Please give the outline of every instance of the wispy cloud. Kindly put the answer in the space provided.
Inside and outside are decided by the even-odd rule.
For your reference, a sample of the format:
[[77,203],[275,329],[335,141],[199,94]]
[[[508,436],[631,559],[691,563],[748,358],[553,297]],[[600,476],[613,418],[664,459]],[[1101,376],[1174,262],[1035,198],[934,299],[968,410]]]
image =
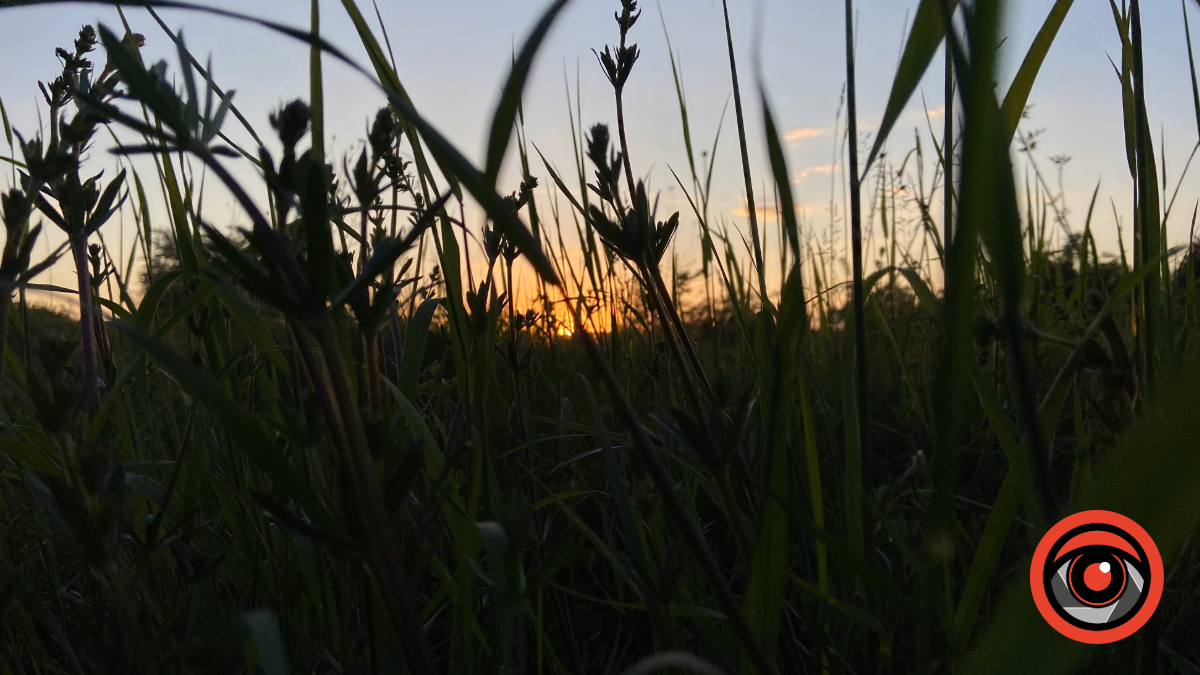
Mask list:
[[939,118],[945,116],[945,107],[946,106],[942,105],[928,110],[928,115],[933,118]]
[[[757,219],[761,222],[772,222],[777,219],[778,214],[775,208],[768,208],[761,206],[756,206]],[[796,214],[798,218],[803,218],[806,211],[811,209],[810,205],[801,203],[794,204]],[[744,204],[733,210],[733,216],[739,218],[746,218],[749,214],[749,210]]]
[[837,168],[837,164],[827,164],[814,166],[803,169],[793,180],[793,184],[799,184],[814,174],[823,174],[828,175],[833,173]]
[[803,127],[788,131],[783,134],[783,140],[786,142],[794,142],[823,135],[826,130],[816,127]]

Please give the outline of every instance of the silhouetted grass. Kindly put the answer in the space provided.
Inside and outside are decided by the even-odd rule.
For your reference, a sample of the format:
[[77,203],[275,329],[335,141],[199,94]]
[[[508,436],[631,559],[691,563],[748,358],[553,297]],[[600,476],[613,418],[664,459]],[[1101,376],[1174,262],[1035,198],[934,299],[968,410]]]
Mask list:
[[[762,73],[754,72],[773,190],[755,196],[732,30],[723,4],[740,159],[751,235],[708,207],[721,130],[698,165],[677,53],[670,56],[689,167],[675,176],[691,212],[663,214],[639,170],[652,162],[626,141],[626,121],[649,112],[623,90],[637,66],[641,10],[635,0],[615,2],[615,45],[594,52],[613,93],[613,124],[585,122],[567,100],[576,153],[565,172],[541,153],[531,167],[521,99],[535,54],[568,1],[551,2],[516,53],[490,123],[484,167],[475,167],[405,93],[385,34],[353,0],[343,2],[370,62],[366,69],[322,40],[316,0],[303,28],[216,11],[308,44],[309,92],[266,119],[278,158],[175,33],[143,38],[126,27],[84,27],[45,91],[47,131],[23,138],[4,121],[14,179],[2,202],[7,238],[0,264],[0,423],[0,673],[532,673],[1197,672],[1199,456],[1191,446],[1200,392],[1194,348],[1196,245],[1171,250],[1165,238],[1173,201],[1161,197],[1145,89],[1139,2],[1113,6],[1134,211],[1133,256],[1109,261],[1096,250],[1096,195],[1079,230],[1042,177],[1031,141],[1016,129],[1032,86],[1072,1],[1057,1],[1004,96],[994,86],[1005,1],[920,0],[878,131],[860,165],[853,0],[845,0],[847,152],[851,273],[845,284],[835,274],[846,255],[797,216],[787,161]],[[1068,513],[1100,507],[1122,512],[1153,535],[1170,573],[1158,615],[1133,638],[1098,648],[1057,635],[1032,608],[1027,558],[1046,527]],[[372,76],[385,100],[361,148],[343,160],[326,153],[322,66],[333,58]],[[946,121],[933,152],[885,153],[900,114],[944,45]],[[200,167],[238,201],[252,227],[230,233],[206,221]],[[701,232],[700,293],[691,295],[671,242],[681,227]],[[84,152],[110,131],[124,172],[94,179]],[[27,289],[75,293],[80,320],[29,306]],[[121,211],[138,225],[126,261],[103,238]],[[67,252],[78,271],[75,289],[43,286],[39,275]],[[65,230],[69,243],[42,262],[33,255],[43,221]],[[171,39],[177,64],[144,64],[142,39]],[[520,155],[521,183],[502,187],[499,168],[513,145]],[[220,130],[235,118],[260,147],[238,148]],[[755,204],[775,204],[778,250]],[[462,221],[469,202],[487,214],[482,232]],[[262,181],[239,182],[229,167],[250,162]],[[515,296],[523,273],[534,298]],[[766,283],[777,254],[780,283]],[[168,220],[151,218],[160,196]]]

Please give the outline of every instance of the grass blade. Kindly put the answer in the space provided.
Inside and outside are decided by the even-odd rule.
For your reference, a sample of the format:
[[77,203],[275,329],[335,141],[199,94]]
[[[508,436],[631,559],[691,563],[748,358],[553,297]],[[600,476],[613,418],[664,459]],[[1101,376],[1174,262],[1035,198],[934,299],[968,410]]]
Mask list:
[[760,299],[764,309],[768,306],[764,266],[751,173],[748,157],[747,144],[740,92],[737,75],[736,63],[728,13],[727,0],[722,0],[735,108],[735,116],[737,121],[747,207],[752,238],[754,261],[758,274]]
[[957,8],[958,0],[920,0],[901,58],[874,144],[862,167],[863,175],[869,170],[881,151],[890,133],[931,63],[936,52],[946,35],[945,24],[940,5],[945,1],[951,13]]
[[[864,545],[862,525],[862,501],[865,494],[867,475],[870,465],[869,446],[870,412],[868,406],[868,382],[866,346],[865,295],[863,276],[861,189],[858,156],[856,81],[853,0],[845,0],[845,41],[848,141],[852,263],[853,349],[854,404],[852,412],[847,405],[846,456],[847,510],[851,523],[849,535],[851,550],[861,550]],[[844,366],[843,372],[849,374],[850,370]],[[856,427],[852,431],[850,425],[852,421]]]
[[1192,43],[1190,35],[1190,26],[1188,21],[1186,0],[1181,0],[1181,6],[1185,30],[1185,36],[1187,44],[1188,52],[1189,67],[1197,125],[1198,135],[1200,135],[1200,84],[1198,84]]
[[554,22],[562,10],[571,0],[555,0],[543,13],[523,45],[514,62],[502,90],[500,99],[492,116],[491,128],[488,140],[484,174],[487,181],[494,189],[504,156],[508,147],[521,102],[522,95],[534,57]]
[[432,298],[423,301],[417,308],[408,323],[404,346],[404,352],[397,384],[399,391],[410,400],[415,397],[421,372],[430,325],[435,311],[443,300],[439,298]]
[[[588,400],[597,438],[603,451],[606,477],[618,514],[627,551],[637,569],[649,572],[651,568],[648,555],[634,514],[632,502],[618,463],[617,456],[603,422],[603,417],[589,382],[580,374],[581,383]],[[652,591],[641,593],[646,601],[651,625],[657,643],[663,648],[673,642],[672,632],[658,597]]]
[[[310,113],[311,125],[312,152],[315,157],[321,158],[325,157],[324,140],[324,100],[323,91],[322,54],[318,41],[313,41],[309,50]],[[310,11],[310,33],[320,39],[320,10],[318,0],[311,0]]]
[[249,461],[261,469],[281,491],[294,499],[305,511],[308,518],[321,528],[336,532],[340,529],[302,478],[279,452],[276,445],[247,414],[234,403],[209,376],[184,358],[176,354],[160,341],[123,322],[113,322],[113,325],[144,350],[170,373],[185,391],[202,404],[242,450]]
[[1056,0],[1027,53],[1003,101],[1001,113],[1009,129],[1008,137],[1010,141],[1015,133],[1037,75],[1052,44],[1068,12],[1073,5],[1074,0]]

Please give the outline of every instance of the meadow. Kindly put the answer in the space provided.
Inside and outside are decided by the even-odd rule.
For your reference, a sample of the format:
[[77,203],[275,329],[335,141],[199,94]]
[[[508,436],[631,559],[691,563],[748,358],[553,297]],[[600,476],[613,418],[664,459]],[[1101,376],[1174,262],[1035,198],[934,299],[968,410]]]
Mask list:
[[[723,138],[694,138],[678,73],[672,93],[690,165],[671,171],[690,208],[666,214],[638,172],[653,161],[627,142],[625,84],[638,67],[638,42],[660,37],[636,0],[612,0],[612,44],[590,46],[612,91],[611,117],[595,125],[572,109],[573,157],[544,157],[524,125],[522,96],[535,55],[569,0],[551,1],[517,48],[492,117],[483,166],[471,162],[406,93],[377,12],[344,0],[368,65],[322,40],[317,2],[309,10],[270,21],[178,2],[145,2],[120,14],[150,13],[163,32],[141,36],[125,25],[62,26],[61,72],[42,74],[43,129],[12,129],[6,113],[0,318],[0,675],[46,673],[616,673],[1200,673],[1200,455],[1194,441],[1200,404],[1195,257],[1200,244],[1168,242],[1167,223],[1196,219],[1197,204],[1174,203],[1187,169],[1168,183],[1146,102],[1139,0],[1111,0],[1129,172],[1132,250],[1098,251],[1094,228],[1111,226],[1103,202],[1069,215],[1033,140],[1017,131],[1039,70],[1074,2],[1057,0],[1006,92],[995,86],[1005,0],[916,2],[881,125],[860,144],[852,0],[845,0],[845,99],[839,115],[850,249],[798,219],[786,154],[764,84],[752,64],[737,63],[725,10],[732,105]],[[1085,645],[1057,634],[1033,607],[1029,562],[1039,538],[1063,516],[1090,508],[1119,511],[1152,534],[1168,571],[1160,608],[1138,633],[1110,645]],[[310,90],[264,119],[249,119],[154,10],[182,7],[256,25],[307,46]],[[366,74],[385,100],[361,145],[343,158],[326,152],[323,65],[338,61]],[[945,62],[945,110],[934,148],[887,139],[925,74]],[[741,163],[747,207],[744,218],[710,210],[713,162]],[[238,203],[249,226],[232,230],[205,204],[205,183],[219,183]],[[174,61],[147,64],[139,50],[148,40],[175,42]],[[84,158],[102,143],[127,167],[101,173]],[[37,306],[29,292],[50,290],[73,299],[73,313]],[[680,260],[672,240],[699,231],[700,260]],[[117,217],[138,223],[133,245],[110,247]],[[74,265],[74,284],[47,284],[46,271],[60,259]],[[751,172],[748,144],[766,144],[771,175]],[[54,227],[68,242],[43,259],[38,242]],[[519,161],[521,181],[505,186],[500,168],[508,155]],[[765,138],[746,137],[746,116],[762,110]],[[1200,134],[1200,93],[1193,65],[1190,82]],[[247,130],[254,147],[229,140],[231,126]]]

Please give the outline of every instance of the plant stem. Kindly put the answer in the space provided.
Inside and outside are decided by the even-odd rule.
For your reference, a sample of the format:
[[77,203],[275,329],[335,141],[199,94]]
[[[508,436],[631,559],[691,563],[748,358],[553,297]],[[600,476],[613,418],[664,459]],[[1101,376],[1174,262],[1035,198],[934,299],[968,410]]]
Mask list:
[[364,359],[364,367],[366,371],[370,410],[373,417],[382,416],[382,399],[378,343],[378,336],[376,328],[370,328],[363,331]]
[[765,310],[768,306],[764,266],[750,169],[743,113],[727,6],[727,0],[722,0],[735,107],[735,113],[738,129],[749,221],[751,230],[754,260],[758,275],[761,306]]
[[362,519],[361,525],[366,533],[371,566],[377,576],[408,666],[413,672],[430,673],[438,672],[422,628],[404,569],[400,550],[378,487],[372,474],[369,449],[364,428],[341,355],[334,324],[326,314],[314,329],[329,375],[334,395],[341,413],[349,443],[347,459]]
[[[678,337],[669,325],[670,321],[665,308],[669,302],[660,297],[658,289],[659,284],[651,282],[645,288],[653,308],[663,324],[663,333],[672,353],[681,376],[686,394],[698,421],[707,432],[707,410],[697,389],[691,373],[679,347],[679,341],[687,341],[686,333],[681,331]],[[744,525],[743,515],[731,486],[727,468],[717,472],[714,467],[715,478],[722,505],[734,535],[735,541],[747,567],[751,564],[752,547]],[[642,268],[643,275],[652,278],[658,273],[651,267],[645,264]],[[711,439],[715,448],[717,439]],[[703,376],[703,372],[698,370],[699,375]]]
[[5,364],[3,356],[3,352],[7,345],[7,337],[9,324],[8,317],[10,309],[12,305],[12,294],[10,290],[0,291],[0,389],[3,385],[3,377],[5,369]]
[[659,265],[655,264],[648,267],[652,278],[656,286],[666,308],[671,322],[683,345],[694,370],[704,386],[707,392],[712,393],[712,387],[706,375],[694,345],[688,336],[685,327],[665,285]]
[[[614,83],[614,88],[619,140],[621,146],[624,169],[631,201],[635,193],[635,187],[626,137],[623,107],[623,90],[624,82]],[[620,47],[618,53],[618,63],[620,55],[624,52],[626,44],[626,32],[623,28],[621,32]]]
[[93,411],[98,401],[96,354],[91,307],[92,290],[90,273],[86,255],[86,240],[82,236],[72,238],[70,245],[76,267],[78,283],[81,339],[85,401],[85,406],[89,413]]
[[[943,146],[944,205],[943,220],[943,251],[949,248],[953,232],[953,207],[954,191],[953,187],[954,173],[953,161],[954,157],[954,101],[955,97],[953,55],[949,44],[947,42],[945,51],[944,127]],[[943,254],[943,273],[945,270],[945,263]]]
[[[391,529],[380,491],[371,471],[370,453],[363,424],[341,356],[332,319],[326,312],[316,320],[313,330],[323,356],[336,408],[330,404],[327,414],[331,425],[344,431],[346,457],[368,537],[369,559],[378,580],[394,624],[394,628],[410,670],[421,673],[438,673],[437,669],[423,631],[404,570],[398,543]],[[270,230],[269,225],[246,192],[206,148],[191,148],[217,176],[248,213],[256,230]],[[302,284],[299,270],[287,265],[281,271],[291,284],[295,293]]]
[[[698,419],[704,419],[706,411],[689,368],[678,343],[678,338],[670,326],[670,320],[664,307],[664,302],[660,297],[655,283],[649,281],[644,287],[652,309],[658,316],[663,325],[663,334],[674,358],[682,380],[687,397]],[[647,265],[641,265],[640,269],[642,277],[652,277]]]
[[[858,410],[860,452],[864,455],[862,462],[865,475],[868,462],[865,456],[869,451],[868,439],[869,423],[867,392],[867,378],[863,276],[860,179],[859,173],[858,152],[853,15],[852,0],[845,0],[848,135],[849,153],[852,262],[853,272],[853,306],[855,325],[855,360],[856,402]],[[851,478],[862,480],[861,476]]]

